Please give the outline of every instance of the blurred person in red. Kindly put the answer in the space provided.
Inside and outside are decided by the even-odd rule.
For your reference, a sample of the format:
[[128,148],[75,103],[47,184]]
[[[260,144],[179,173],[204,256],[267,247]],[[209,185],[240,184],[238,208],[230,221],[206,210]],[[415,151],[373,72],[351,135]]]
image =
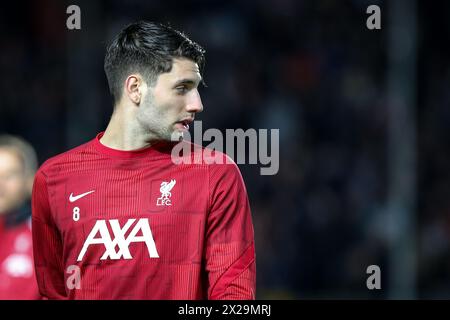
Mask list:
[[[203,110],[198,87],[202,80],[201,72],[204,59],[204,49],[180,32],[164,25],[142,21],[126,26],[107,47],[105,59],[105,71],[114,101],[113,113],[106,130],[87,143],[47,160],[37,172],[33,189],[33,240],[37,281],[42,295],[50,299],[187,299],[255,299],[256,275],[253,226],[247,193],[240,171],[235,163],[217,163],[203,162],[201,145],[192,152],[193,144],[183,139],[196,114]],[[179,144],[187,147],[184,159],[197,159],[199,163],[173,163],[172,152]],[[217,157],[221,159],[226,155],[217,152]]]
[[39,299],[39,294],[35,277],[32,250],[31,215],[30,197],[34,175],[37,167],[37,160],[35,152],[32,146],[21,138],[9,135],[0,135],[0,300],[24,300]]

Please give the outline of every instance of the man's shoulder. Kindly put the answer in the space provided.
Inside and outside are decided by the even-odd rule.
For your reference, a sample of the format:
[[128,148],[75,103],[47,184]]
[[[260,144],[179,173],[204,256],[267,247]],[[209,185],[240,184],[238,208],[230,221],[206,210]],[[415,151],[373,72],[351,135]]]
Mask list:
[[56,155],[46,160],[40,167],[38,171],[45,174],[45,175],[51,172],[56,169],[60,168],[63,164],[74,163],[82,160],[84,155],[90,154],[94,154],[94,149],[92,146],[92,140],[78,146]]
[[227,154],[221,151],[196,144],[185,140],[184,145],[185,150],[189,150],[189,152],[185,153],[181,160],[179,160],[191,167],[201,166],[207,169],[209,180],[216,183],[221,183],[225,180],[230,181],[243,181],[241,172],[235,161]]
[[[186,164],[206,165],[212,168],[220,167],[225,168],[232,170],[237,167],[236,163],[230,156],[223,152],[215,149],[208,148],[192,142],[188,141],[183,141],[179,146],[179,150],[183,149],[189,151],[186,153],[181,153],[184,155],[178,159]],[[173,156],[177,156],[176,152]]]

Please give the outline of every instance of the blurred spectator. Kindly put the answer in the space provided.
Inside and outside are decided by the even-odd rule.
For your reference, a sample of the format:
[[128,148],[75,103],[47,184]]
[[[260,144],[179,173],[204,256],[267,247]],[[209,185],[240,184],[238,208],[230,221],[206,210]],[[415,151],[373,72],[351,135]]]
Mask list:
[[36,154],[33,148],[21,138],[8,135],[0,135],[0,300],[10,299],[19,300],[40,299],[35,278],[32,252],[31,217],[30,198],[34,174],[37,166]]

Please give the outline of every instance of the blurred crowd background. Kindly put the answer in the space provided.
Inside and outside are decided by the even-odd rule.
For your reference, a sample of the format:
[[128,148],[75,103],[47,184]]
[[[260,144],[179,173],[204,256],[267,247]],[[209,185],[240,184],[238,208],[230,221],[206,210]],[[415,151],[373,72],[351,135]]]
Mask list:
[[[216,1],[202,0],[168,1],[81,1],[39,0],[1,3],[0,8],[0,132],[19,135],[30,141],[37,151],[40,164],[48,158],[91,139],[105,128],[111,114],[112,106],[103,69],[105,43],[126,24],[141,19],[170,23],[174,28],[182,30],[207,50],[204,77],[208,87],[200,89],[205,109],[199,116],[204,128],[280,129],[280,170],[276,176],[261,176],[259,165],[239,165],[247,185],[255,226],[257,258],[257,299],[369,298],[450,298],[450,129],[450,65],[448,40],[450,36],[450,2],[403,1],[404,9],[395,11],[387,1],[371,0],[290,0]],[[394,118],[391,84],[397,76],[392,62],[392,25],[403,21],[407,14],[416,18],[407,21],[404,33],[415,43],[408,57],[412,68],[411,89],[402,93],[407,96],[408,130],[403,130],[404,118]],[[392,186],[397,176],[404,177],[414,185],[407,194],[412,198],[406,207],[392,205]],[[390,156],[398,150],[397,145],[410,145],[412,159],[402,174],[394,174],[392,161],[405,158]],[[368,30],[366,8],[372,4],[381,6],[382,30]],[[368,265],[380,265],[382,290],[368,290],[366,285]],[[68,30],[66,9],[71,3],[81,7],[81,30]],[[396,218],[396,208],[404,213],[401,221]],[[395,281],[408,275],[404,282]]]

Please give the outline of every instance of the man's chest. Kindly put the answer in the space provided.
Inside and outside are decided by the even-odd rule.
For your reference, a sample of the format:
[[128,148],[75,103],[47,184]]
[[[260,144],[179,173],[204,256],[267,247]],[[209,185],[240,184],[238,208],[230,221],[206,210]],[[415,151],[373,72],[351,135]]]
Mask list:
[[183,170],[175,168],[170,170],[116,170],[102,173],[91,171],[59,179],[51,190],[52,212],[64,243],[66,257],[73,262],[90,261],[127,260],[145,256],[145,262],[152,258],[158,258],[162,261],[190,261],[199,259],[201,255],[201,247],[208,204],[209,194],[207,174],[204,170]]

